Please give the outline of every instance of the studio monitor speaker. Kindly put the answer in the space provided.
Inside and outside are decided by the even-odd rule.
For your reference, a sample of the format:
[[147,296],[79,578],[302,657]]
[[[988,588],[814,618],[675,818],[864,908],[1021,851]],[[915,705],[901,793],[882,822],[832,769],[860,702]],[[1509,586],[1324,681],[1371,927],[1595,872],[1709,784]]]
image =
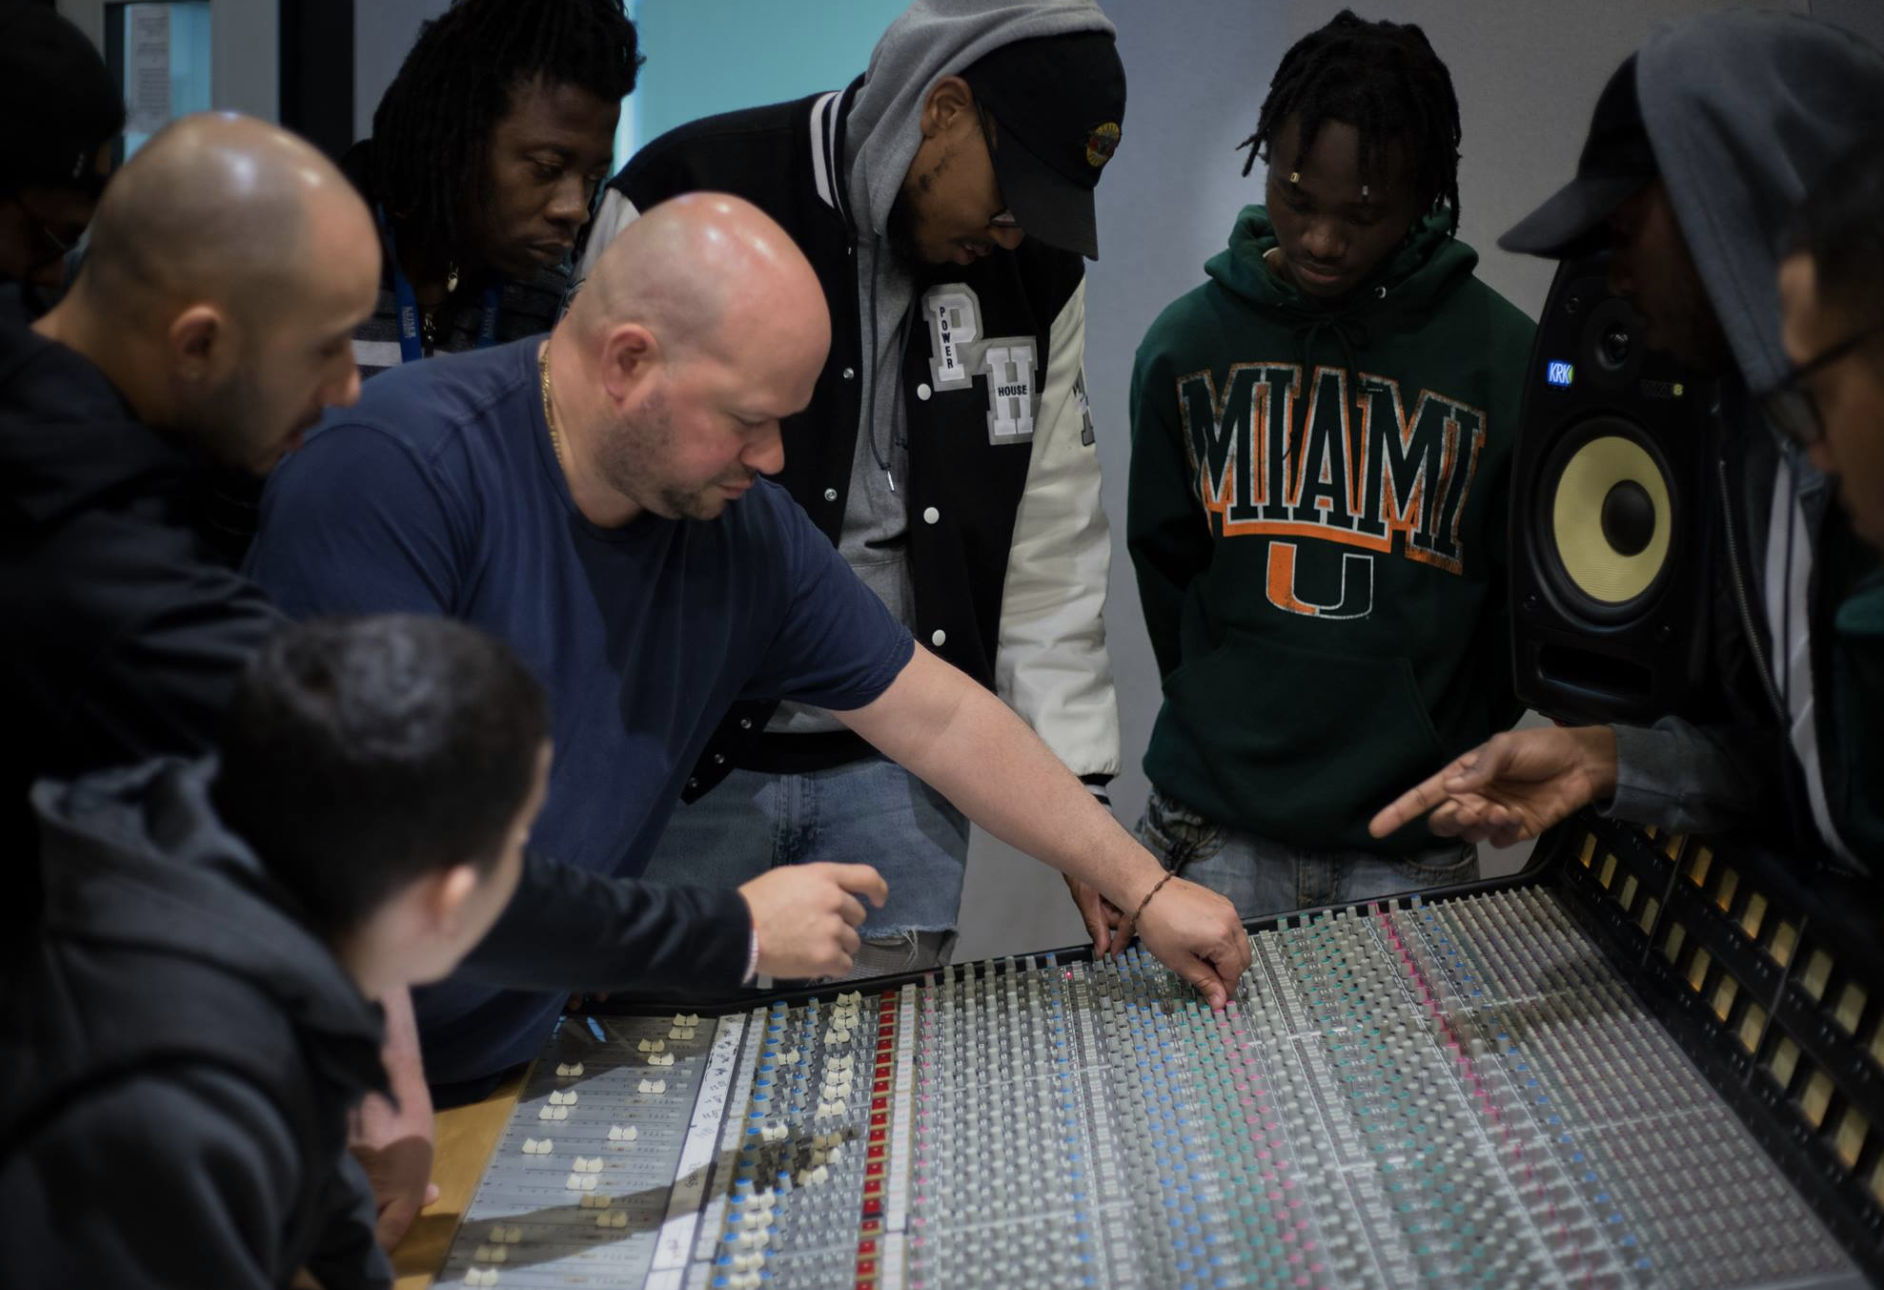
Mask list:
[[1712,390],[1666,355],[1648,351],[1641,315],[1605,287],[1606,255],[1561,264],[1536,335],[1514,458],[1511,533],[1515,672],[1519,697],[1544,714],[1573,722],[1644,721],[1686,708],[1703,683],[1709,602],[1707,559],[1717,512],[1710,483]]

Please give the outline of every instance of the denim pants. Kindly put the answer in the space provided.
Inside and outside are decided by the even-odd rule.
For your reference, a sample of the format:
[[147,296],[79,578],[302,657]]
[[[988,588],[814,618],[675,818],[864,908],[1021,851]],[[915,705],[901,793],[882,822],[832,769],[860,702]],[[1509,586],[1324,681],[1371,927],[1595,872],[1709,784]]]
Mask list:
[[1401,856],[1382,856],[1360,850],[1309,851],[1213,823],[1181,803],[1154,789],[1136,829],[1141,842],[1170,870],[1229,898],[1245,921],[1312,907],[1353,903],[1415,890],[1475,880],[1479,875],[1476,845],[1437,840],[1433,850]]
[[889,885],[888,901],[880,911],[865,902],[864,945],[853,976],[919,970],[946,963],[954,944],[969,838],[969,822],[941,795],[892,761],[875,756],[823,771],[782,776],[737,769],[702,799],[676,807],[644,878],[672,885],[735,887],[781,865],[814,862],[859,863],[874,866]]

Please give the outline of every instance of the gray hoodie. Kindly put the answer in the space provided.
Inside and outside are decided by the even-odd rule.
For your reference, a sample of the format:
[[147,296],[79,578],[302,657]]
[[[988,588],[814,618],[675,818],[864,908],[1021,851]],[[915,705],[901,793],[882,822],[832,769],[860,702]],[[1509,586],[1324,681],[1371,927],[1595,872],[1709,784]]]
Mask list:
[[[1743,596],[1738,615],[1758,658],[1775,720],[1782,720],[1801,764],[1814,824],[1832,850],[1845,853],[1825,806],[1816,735],[1807,617],[1813,533],[1829,499],[1825,482],[1800,455],[1781,445],[1751,397],[1772,388],[1787,372],[1776,283],[1783,234],[1808,184],[1824,165],[1884,119],[1884,55],[1847,31],[1795,15],[1741,11],[1702,16],[1661,30],[1645,44],[1637,60],[1637,87],[1647,132],[1685,240],[1732,351],[1735,369],[1723,380],[1719,415],[1728,452],[1736,457],[1742,486],[1723,494],[1733,513],[1725,529],[1727,576]],[[1619,782],[1612,814],[1685,832],[1728,828],[1772,807],[1771,745],[1749,728],[1701,729],[1675,718],[1647,730],[1618,728]]]
[[[899,489],[907,473],[904,391],[898,376],[907,336],[914,283],[890,257],[885,239],[889,216],[921,141],[919,115],[930,91],[943,76],[958,74],[987,54],[1017,41],[1089,31],[1115,32],[1113,25],[1091,0],[916,0],[886,31],[878,43],[845,125],[845,164],[850,205],[857,217],[858,308],[868,361],[866,390],[839,550],[848,563],[906,626],[914,626],[913,590],[905,540],[907,510]],[[796,733],[840,729],[838,721],[820,710],[783,703],[768,729]]]

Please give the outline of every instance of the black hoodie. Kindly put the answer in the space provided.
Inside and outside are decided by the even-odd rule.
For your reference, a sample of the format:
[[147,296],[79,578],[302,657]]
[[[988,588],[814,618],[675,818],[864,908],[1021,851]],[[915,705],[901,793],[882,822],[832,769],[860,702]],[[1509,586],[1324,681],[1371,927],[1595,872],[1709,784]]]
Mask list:
[[141,424],[103,372],[77,352],[20,326],[0,325],[0,694],[7,713],[6,738],[0,741],[0,878],[22,897],[6,902],[13,919],[29,918],[34,905],[33,827],[25,793],[38,776],[69,778],[101,767],[142,761],[154,755],[207,752],[236,678],[265,637],[282,622],[257,588],[223,564],[194,528],[211,470],[186,448]]
[[346,1112],[367,1090],[381,1088],[381,1018],[325,944],[299,922],[250,849],[217,821],[206,796],[213,765],[170,760],[35,789],[34,801],[44,822],[45,911],[36,935],[6,947],[0,987],[0,1281],[11,1288],[148,1287],[231,1290],[283,1286],[305,1265],[328,1290],[390,1285],[390,1268],[374,1241],[372,1195],[345,1150]]

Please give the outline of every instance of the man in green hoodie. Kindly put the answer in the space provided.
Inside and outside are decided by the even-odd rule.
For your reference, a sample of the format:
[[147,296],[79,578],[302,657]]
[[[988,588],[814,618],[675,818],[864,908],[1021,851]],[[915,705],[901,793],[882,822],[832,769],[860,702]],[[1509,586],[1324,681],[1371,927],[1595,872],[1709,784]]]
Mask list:
[[1476,877],[1476,850],[1408,830],[1377,841],[1364,831],[1370,806],[1438,756],[1452,756],[1514,720],[1502,615],[1506,467],[1534,325],[1472,274],[1478,256],[1456,238],[1459,116],[1449,73],[1417,26],[1365,21],[1346,11],[1285,54],[1247,148],[1267,162],[1266,204],[1244,208],[1205,283],[1170,306],[1147,332],[1135,365],[1128,539],[1145,613],[1164,683],[1164,701],[1144,763],[1154,790],[1139,833],[1170,869],[1227,894],[1246,918]]
[[1500,240],[1505,249],[1564,259],[1608,246],[1611,288],[1632,299],[1647,321],[1647,340],[1719,381],[1717,400],[1715,593],[1722,609],[1714,659],[1727,716],[1703,726],[1670,714],[1647,727],[1619,725],[1535,729],[1501,735],[1443,767],[1382,809],[1372,827],[1392,835],[1428,811],[1437,834],[1506,844],[1537,835],[1581,807],[1681,834],[1751,829],[1795,856],[1799,865],[1884,866],[1884,827],[1852,739],[1868,725],[1843,682],[1855,673],[1831,656],[1841,602],[1859,586],[1870,564],[1796,436],[1782,434],[1793,364],[1782,338],[1779,280],[1781,238],[1811,179],[1876,128],[1877,103],[1884,102],[1884,54],[1839,28],[1794,15],[1731,12],[1703,16],[1661,30],[1619,68],[1598,100],[1576,177]]

